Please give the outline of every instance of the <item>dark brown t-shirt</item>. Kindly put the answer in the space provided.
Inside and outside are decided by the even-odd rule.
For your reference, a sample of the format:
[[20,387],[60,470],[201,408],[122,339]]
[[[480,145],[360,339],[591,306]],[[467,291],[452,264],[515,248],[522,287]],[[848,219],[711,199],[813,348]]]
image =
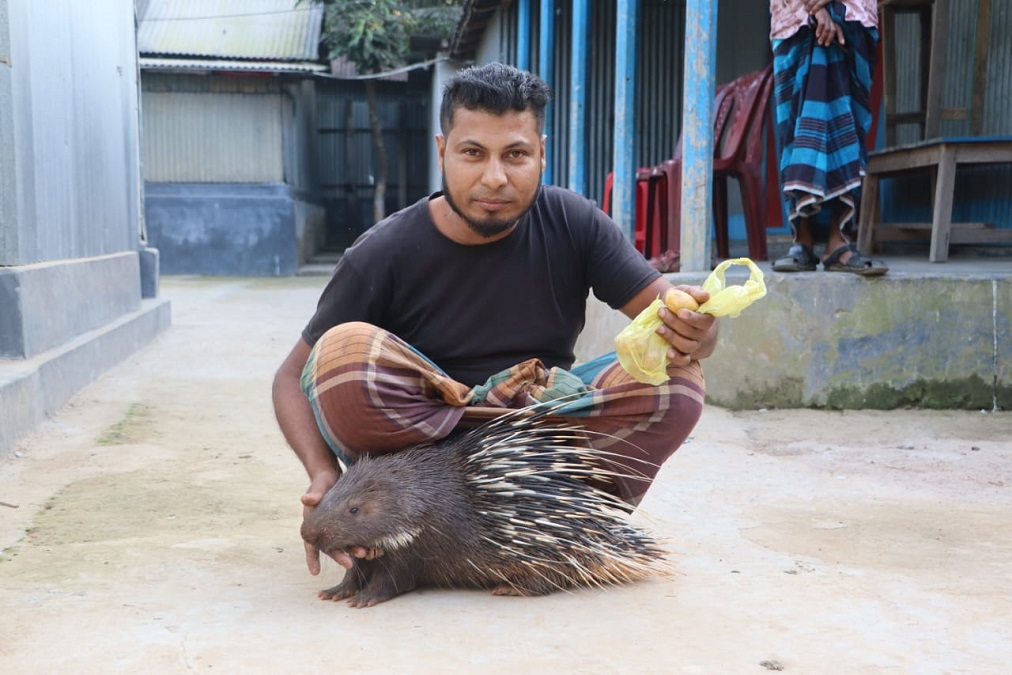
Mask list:
[[463,246],[443,236],[433,223],[426,198],[376,224],[345,251],[319,301],[317,311],[302,333],[311,346],[332,326],[349,321],[366,321],[396,334],[443,369],[451,377],[470,386],[483,383],[490,375],[531,358],[539,358],[547,366],[572,367],[574,344],[585,323],[586,300],[590,291],[613,308],[620,308],[659,275],[634,248],[618,226],[592,202],[566,189],[544,186],[533,207],[509,236],[489,244]]

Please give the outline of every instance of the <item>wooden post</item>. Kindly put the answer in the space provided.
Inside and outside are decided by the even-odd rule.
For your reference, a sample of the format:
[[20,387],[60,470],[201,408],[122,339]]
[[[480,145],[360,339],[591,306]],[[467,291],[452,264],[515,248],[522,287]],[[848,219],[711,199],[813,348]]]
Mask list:
[[588,37],[589,15],[588,0],[573,0],[571,66],[570,130],[568,164],[568,188],[586,197],[586,107],[589,53]]
[[682,271],[707,271],[711,268],[710,251],[710,236],[712,213],[713,125],[712,121],[717,35],[717,0],[688,0],[686,7],[685,63],[684,69],[682,127],[681,223],[680,258]]
[[636,108],[635,103],[637,10],[638,0],[618,0],[616,30],[615,103],[614,111],[615,119],[613,131],[614,163],[614,178],[612,192],[612,217],[625,231],[628,238],[635,243],[636,218],[635,213],[636,176],[635,155],[635,132]]

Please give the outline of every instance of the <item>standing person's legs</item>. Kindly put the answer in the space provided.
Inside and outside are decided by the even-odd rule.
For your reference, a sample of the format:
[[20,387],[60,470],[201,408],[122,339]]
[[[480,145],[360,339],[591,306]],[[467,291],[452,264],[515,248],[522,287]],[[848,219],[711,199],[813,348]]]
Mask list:
[[886,265],[863,256],[853,243],[855,237],[854,226],[867,159],[868,136],[872,124],[873,114],[870,100],[873,75],[877,58],[878,31],[847,20],[843,25],[847,48],[845,56],[832,61],[833,82],[839,95],[833,103],[834,119],[844,120],[847,124],[831,129],[834,137],[852,139],[849,143],[841,143],[831,158],[831,164],[846,167],[837,183],[845,185],[847,189],[832,191],[832,221],[825,253],[822,258],[823,268],[828,271],[842,271],[868,276],[884,274],[889,270]]
[[813,253],[817,226],[826,230],[826,249],[821,262],[825,270],[870,275],[885,273],[887,268],[862,256],[850,242],[849,232],[859,198],[866,159],[865,142],[871,118],[868,104],[877,33],[854,22],[845,22],[846,47],[816,45],[810,29],[803,28],[790,38],[774,41],[774,70],[776,74],[777,128],[782,150],[780,165],[782,188],[788,202],[795,243],[786,256],[774,261],[774,271],[789,272],[814,270],[819,262]]
[[795,272],[816,271],[819,261],[813,250],[814,240],[807,216],[800,214],[796,196],[784,187],[787,174],[794,161],[794,147],[797,119],[803,103],[802,93],[807,79],[807,70],[810,59],[811,31],[803,27],[798,33],[786,39],[772,41],[774,74],[775,128],[779,153],[779,172],[781,192],[788,209],[788,218],[792,231],[793,243],[785,255],[774,260],[772,267],[775,272]]

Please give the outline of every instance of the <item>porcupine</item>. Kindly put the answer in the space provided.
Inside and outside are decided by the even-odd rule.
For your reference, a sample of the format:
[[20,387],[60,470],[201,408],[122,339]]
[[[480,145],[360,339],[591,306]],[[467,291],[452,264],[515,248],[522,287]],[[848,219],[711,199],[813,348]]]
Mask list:
[[323,600],[347,600],[353,607],[371,606],[421,586],[491,589],[495,595],[534,596],[567,588],[632,582],[665,571],[665,552],[653,537],[628,522],[630,507],[606,490],[616,473],[601,462],[609,453],[587,447],[584,429],[548,423],[541,412],[528,418],[514,413],[458,435],[391,454],[362,457],[349,468],[302,523],[302,537],[324,553],[360,546],[383,552],[375,559],[356,559],[340,584],[319,593]]

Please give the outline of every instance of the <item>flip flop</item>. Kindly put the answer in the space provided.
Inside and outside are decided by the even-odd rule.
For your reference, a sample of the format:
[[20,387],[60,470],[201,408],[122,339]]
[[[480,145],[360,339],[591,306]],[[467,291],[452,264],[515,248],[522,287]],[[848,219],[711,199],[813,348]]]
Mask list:
[[778,259],[772,265],[773,270],[779,272],[799,272],[816,271],[819,260],[810,247],[803,245],[794,245],[789,250],[785,256]]
[[[872,260],[863,256],[853,244],[845,244],[834,250],[822,263],[824,270],[828,272],[843,272],[856,274],[862,276],[879,276],[888,273],[888,266],[881,262]],[[841,262],[840,258],[849,251],[851,255],[845,262]]]

